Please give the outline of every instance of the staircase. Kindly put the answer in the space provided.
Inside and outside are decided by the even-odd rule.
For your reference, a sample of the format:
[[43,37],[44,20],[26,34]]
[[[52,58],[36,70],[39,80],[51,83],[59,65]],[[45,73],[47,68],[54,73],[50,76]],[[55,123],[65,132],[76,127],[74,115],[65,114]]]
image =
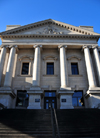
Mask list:
[[3,109],[5,110],[0,110],[0,138],[52,138],[52,132],[51,115],[51,111],[49,110],[35,110],[19,109]]
[[100,110],[98,109],[75,109],[59,110],[57,109],[56,111],[58,122],[59,129],[60,133],[60,137],[63,138],[75,138],[73,137],[80,138],[100,138]]
[[[55,112],[52,112],[52,114],[51,114],[51,110],[42,110],[44,109],[39,110],[35,110],[19,109],[3,109],[5,110],[0,110],[0,138],[58,138],[57,126],[55,122]],[[58,123],[60,135],[60,138],[100,138],[100,110],[98,109],[71,109],[63,110],[57,109],[56,112]],[[52,134],[54,131],[54,129],[56,133],[54,134],[57,135],[53,137]],[[52,127],[52,119],[54,124]],[[53,119],[50,118],[52,117]]]

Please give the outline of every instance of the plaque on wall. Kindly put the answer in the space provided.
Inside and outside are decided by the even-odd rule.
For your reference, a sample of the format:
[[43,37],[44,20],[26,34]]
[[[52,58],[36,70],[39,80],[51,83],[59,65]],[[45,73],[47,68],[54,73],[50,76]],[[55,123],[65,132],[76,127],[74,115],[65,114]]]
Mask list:
[[35,99],[35,102],[40,102],[40,99]]
[[61,99],[61,102],[66,102],[66,99]]

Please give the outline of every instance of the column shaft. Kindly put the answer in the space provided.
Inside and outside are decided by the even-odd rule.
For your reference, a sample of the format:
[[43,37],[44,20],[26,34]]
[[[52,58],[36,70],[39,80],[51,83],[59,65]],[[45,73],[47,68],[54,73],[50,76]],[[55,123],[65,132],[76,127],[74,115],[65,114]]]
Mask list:
[[41,61],[40,63],[41,59],[41,51],[40,47],[43,47],[40,45],[36,46],[34,46],[35,50],[34,58],[34,62],[33,75],[33,81],[32,86],[37,87],[41,86],[40,85],[40,65]]
[[6,47],[4,46],[1,50],[0,63],[0,85],[1,87],[1,83],[3,71],[4,63],[6,55]]
[[6,74],[5,79],[4,86],[11,87],[12,78],[13,68],[15,56],[16,50],[17,49],[13,46],[10,51],[9,59],[8,62]]
[[100,85],[100,60],[99,53],[97,48],[96,46],[93,50],[94,57],[96,65],[97,71],[99,82],[99,87]]
[[60,70],[61,84],[62,89],[63,88],[67,87],[67,75],[66,62],[66,56],[65,47],[68,47],[66,46],[61,46],[60,49]]
[[96,87],[96,82],[93,68],[92,61],[89,49],[88,47],[83,47],[84,49],[84,53],[86,66],[87,73],[88,77],[89,87]]

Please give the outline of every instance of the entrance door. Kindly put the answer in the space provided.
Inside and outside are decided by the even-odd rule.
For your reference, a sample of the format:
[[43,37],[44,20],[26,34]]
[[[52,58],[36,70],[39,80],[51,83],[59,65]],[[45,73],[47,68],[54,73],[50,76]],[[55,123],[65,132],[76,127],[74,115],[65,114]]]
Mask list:
[[52,105],[52,107],[55,108],[56,108],[57,104],[56,106],[56,93],[55,92],[47,91],[49,92],[45,92],[44,103],[44,109],[50,109],[51,108],[51,103]]
[[28,97],[27,91],[24,91],[20,90],[22,91],[18,90],[17,93],[17,99],[16,106],[19,107],[27,107],[28,105],[29,95]]
[[44,108],[46,109],[50,109],[51,108],[51,103],[52,105],[52,107],[55,108],[56,108],[56,98],[48,98],[50,97],[44,99]]

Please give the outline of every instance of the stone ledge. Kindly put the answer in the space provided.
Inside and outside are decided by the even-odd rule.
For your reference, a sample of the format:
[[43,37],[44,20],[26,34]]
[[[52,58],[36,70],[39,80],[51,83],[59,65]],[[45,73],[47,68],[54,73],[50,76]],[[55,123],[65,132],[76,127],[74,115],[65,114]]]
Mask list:
[[70,77],[83,77],[83,75],[67,75]]
[[99,89],[91,88],[83,95],[87,98],[91,96],[89,95],[93,95],[100,94],[100,88],[99,87],[95,87]]
[[17,75],[17,77],[32,77],[32,75]]
[[39,94],[43,94],[43,91],[41,90],[28,90],[27,93],[30,94],[38,95]]
[[91,87],[90,86],[89,91],[100,91],[100,87]]
[[13,98],[17,97],[16,96],[16,94],[11,91],[7,90],[9,91],[5,90],[0,90],[0,95],[9,95]]
[[42,75],[45,77],[58,77],[58,75]]
[[60,94],[64,94],[62,95],[69,94],[74,94],[74,91],[70,90],[61,90],[57,93]]
[[4,95],[9,95],[14,98],[16,97],[16,95],[12,90],[10,87],[0,87],[0,96],[1,94]]

